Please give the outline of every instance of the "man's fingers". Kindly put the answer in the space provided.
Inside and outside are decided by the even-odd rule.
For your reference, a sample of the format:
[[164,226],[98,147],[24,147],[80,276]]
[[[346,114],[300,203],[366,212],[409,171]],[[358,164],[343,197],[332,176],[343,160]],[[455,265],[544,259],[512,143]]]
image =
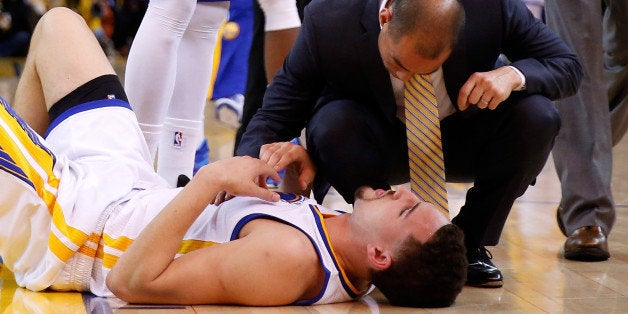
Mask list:
[[265,188],[259,187],[254,187],[256,188],[250,192],[252,192],[252,196],[254,196],[267,201],[275,202],[279,201],[280,197],[278,193],[269,190]]

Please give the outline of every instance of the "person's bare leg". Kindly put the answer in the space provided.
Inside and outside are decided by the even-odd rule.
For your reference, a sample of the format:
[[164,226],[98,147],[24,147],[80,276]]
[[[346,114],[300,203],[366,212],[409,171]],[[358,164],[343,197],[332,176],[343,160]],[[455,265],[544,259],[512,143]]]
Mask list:
[[67,8],[59,7],[49,10],[39,21],[34,31],[24,69],[17,88],[13,106],[17,113],[40,135],[44,134],[49,124],[47,111],[54,104],[63,97],[78,87],[95,78],[107,74],[116,74],[93,34],[81,16]]
[[300,27],[286,29],[273,31],[266,31],[265,35],[264,54],[267,82],[270,83],[276,73],[281,67],[299,32]]

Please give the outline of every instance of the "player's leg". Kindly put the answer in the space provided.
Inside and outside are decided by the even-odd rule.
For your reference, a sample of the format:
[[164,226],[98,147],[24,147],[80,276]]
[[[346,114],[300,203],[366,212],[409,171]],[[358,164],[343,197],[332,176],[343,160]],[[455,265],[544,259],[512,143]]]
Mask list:
[[79,86],[92,79],[102,75],[115,73],[97,41],[83,19],[72,11],[66,8],[54,8],[48,12],[41,18],[34,31],[24,70],[16,91],[14,107],[20,116],[40,134],[44,133],[48,125],[47,110],[57,101]]

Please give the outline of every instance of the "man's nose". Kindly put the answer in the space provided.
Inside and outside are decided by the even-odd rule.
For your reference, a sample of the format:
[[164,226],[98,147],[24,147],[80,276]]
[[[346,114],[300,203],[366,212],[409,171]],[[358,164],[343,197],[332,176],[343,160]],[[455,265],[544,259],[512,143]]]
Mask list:
[[399,185],[397,189],[395,195],[396,193],[396,198],[398,198],[398,199],[405,196],[410,196],[413,194],[409,189],[402,185]]

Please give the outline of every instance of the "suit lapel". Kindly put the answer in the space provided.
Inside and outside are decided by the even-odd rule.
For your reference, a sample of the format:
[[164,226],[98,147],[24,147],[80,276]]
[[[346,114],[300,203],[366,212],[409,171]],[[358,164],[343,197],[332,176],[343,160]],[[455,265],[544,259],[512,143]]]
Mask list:
[[380,28],[378,20],[378,11],[379,4],[377,0],[367,0],[361,21],[364,33],[357,39],[355,47],[355,55],[359,56],[362,66],[363,73],[368,82],[368,89],[375,95],[375,100],[390,122],[395,119],[396,105],[389,74],[383,64],[378,47],[378,37],[380,32]]
[[443,72],[446,89],[452,103],[457,110],[457,102],[459,90],[469,77],[466,77],[467,69],[465,56],[466,52],[464,44],[461,44],[464,39],[462,37],[450,56],[443,65]]

